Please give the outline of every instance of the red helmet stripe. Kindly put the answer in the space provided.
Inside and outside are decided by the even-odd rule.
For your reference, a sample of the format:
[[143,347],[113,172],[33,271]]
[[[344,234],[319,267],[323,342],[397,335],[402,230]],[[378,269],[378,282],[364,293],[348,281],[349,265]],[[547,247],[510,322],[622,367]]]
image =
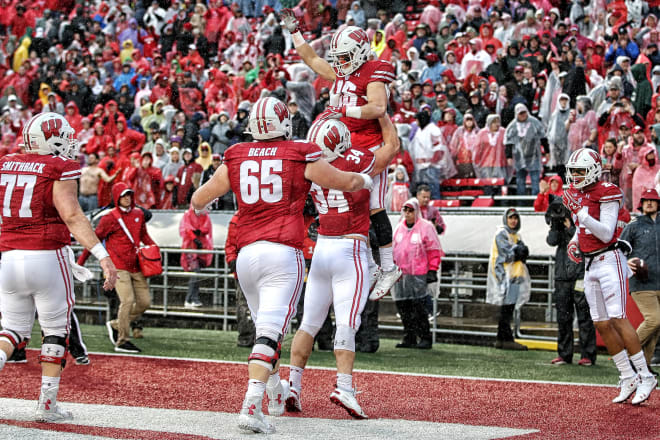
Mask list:
[[256,123],[259,134],[262,134],[262,130],[259,118],[259,106],[262,105],[263,101],[264,100],[258,100],[256,104],[256,108],[254,111],[254,115],[256,119],[255,123]]
[[264,133],[268,133],[268,130],[266,120],[266,110],[268,106],[270,98],[266,98],[268,99],[265,99],[263,104],[261,108],[261,121],[262,119]]

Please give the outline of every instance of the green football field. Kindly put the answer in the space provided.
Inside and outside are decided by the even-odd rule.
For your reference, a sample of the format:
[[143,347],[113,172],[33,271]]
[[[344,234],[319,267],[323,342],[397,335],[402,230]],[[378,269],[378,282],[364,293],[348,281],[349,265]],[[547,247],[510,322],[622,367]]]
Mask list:
[[[395,349],[396,340],[381,338],[380,349],[374,354],[357,353],[355,369],[390,371],[453,376],[552,381],[616,385],[618,374],[615,367],[607,354],[601,354],[593,367],[583,367],[576,364],[557,366],[549,364],[557,353],[546,351],[533,351],[522,352],[498,350],[490,347],[450,344],[435,344],[432,350]],[[132,341],[143,350],[142,355],[234,361],[245,362],[251,349],[236,347],[236,333],[210,330],[159,328],[144,328],[144,338]],[[108,338],[105,326],[97,325],[81,325],[85,342],[90,352],[112,353],[114,349]],[[334,367],[333,353],[315,351],[311,356],[309,365],[324,367]],[[283,345],[282,362],[288,364],[290,347],[293,336],[288,335]],[[37,324],[29,348],[37,348],[40,335]],[[573,361],[580,359],[578,352]]]

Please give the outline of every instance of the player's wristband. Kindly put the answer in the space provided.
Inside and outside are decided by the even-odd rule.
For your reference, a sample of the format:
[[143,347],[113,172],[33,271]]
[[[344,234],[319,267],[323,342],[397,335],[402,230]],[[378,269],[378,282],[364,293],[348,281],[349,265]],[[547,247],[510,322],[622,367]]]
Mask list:
[[296,31],[296,32],[292,34],[292,40],[295,48],[297,48],[307,43],[300,31]]
[[95,258],[100,261],[104,258],[109,257],[109,254],[105,248],[102,243],[98,242],[90,251],[92,255],[94,255]]
[[359,173],[360,176],[364,181],[363,189],[368,189],[370,192],[374,185],[372,178],[367,174],[363,173]]
[[345,115],[348,117],[359,119],[361,118],[361,107],[359,106],[355,106],[353,107],[346,107],[345,110]]

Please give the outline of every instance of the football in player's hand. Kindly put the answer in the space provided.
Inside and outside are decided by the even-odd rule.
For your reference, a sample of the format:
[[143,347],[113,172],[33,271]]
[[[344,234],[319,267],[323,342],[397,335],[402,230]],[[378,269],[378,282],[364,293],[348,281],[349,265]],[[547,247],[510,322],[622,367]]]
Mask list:
[[648,267],[644,260],[636,257],[629,260],[628,263],[629,266],[635,275],[635,276],[639,281],[644,282],[648,280]]

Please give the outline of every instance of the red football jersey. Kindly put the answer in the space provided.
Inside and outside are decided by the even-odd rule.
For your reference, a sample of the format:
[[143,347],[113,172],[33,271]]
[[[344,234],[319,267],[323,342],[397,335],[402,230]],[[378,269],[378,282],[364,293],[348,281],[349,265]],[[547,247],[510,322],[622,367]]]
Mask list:
[[[394,68],[389,62],[381,60],[368,61],[353,73],[343,77],[337,77],[330,92],[330,105],[341,107],[363,106],[367,104],[367,86],[373,82],[380,82],[385,83],[387,89],[390,83],[396,79]],[[340,120],[345,124],[351,133],[352,146],[367,149],[378,145],[383,142],[382,132],[378,120],[374,119],[360,119],[345,117]]]
[[312,143],[296,141],[282,141],[280,142],[256,142],[236,144],[226,151],[224,161],[228,168],[231,188],[236,195],[239,209],[237,229],[237,245],[238,249],[257,241],[263,240],[282,244],[302,249],[305,230],[303,215],[305,200],[312,183],[304,178],[306,163],[321,159],[322,153],[319,147]]
[[70,244],[70,232],[59,215],[53,203],[53,183],[58,180],[71,180],[80,178],[81,170],[79,163],[56,156],[32,154],[14,154],[0,158],[0,200],[3,200],[2,221],[0,228],[0,252],[16,249],[27,250],[54,250]]
[[[370,212],[369,205],[370,193],[367,189],[354,192],[344,192],[337,190],[332,190],[312,184],[313,197],[319,214],[319,235],[338,236],[352,234],[360,234],[368,236],[370,223]],[[332,162],[333,166],[342,171],[362,173],[368,173],[374,168],[375,156],[370,150],[354,148],[344,152],[344,157],[339,157]]]
[[[600,204],[603,203],[616,201],[620,203],[619,217],[622,213],[623,195],[620,189],[614,184],[607,182],[598,182],[590,188],[579,192],[582,206],[588,208],[588,212],[591,217],[597,220],[600,218]],[[585,227],[579,225],[579,221],[575,220],[578,228],[578,242],[581,251],[587,253],[594,252],[607,247],[616,242],[619,237],[621,232],[621,228],[617,227],[612,238],[609,243],[604,243],[594,235]]]

